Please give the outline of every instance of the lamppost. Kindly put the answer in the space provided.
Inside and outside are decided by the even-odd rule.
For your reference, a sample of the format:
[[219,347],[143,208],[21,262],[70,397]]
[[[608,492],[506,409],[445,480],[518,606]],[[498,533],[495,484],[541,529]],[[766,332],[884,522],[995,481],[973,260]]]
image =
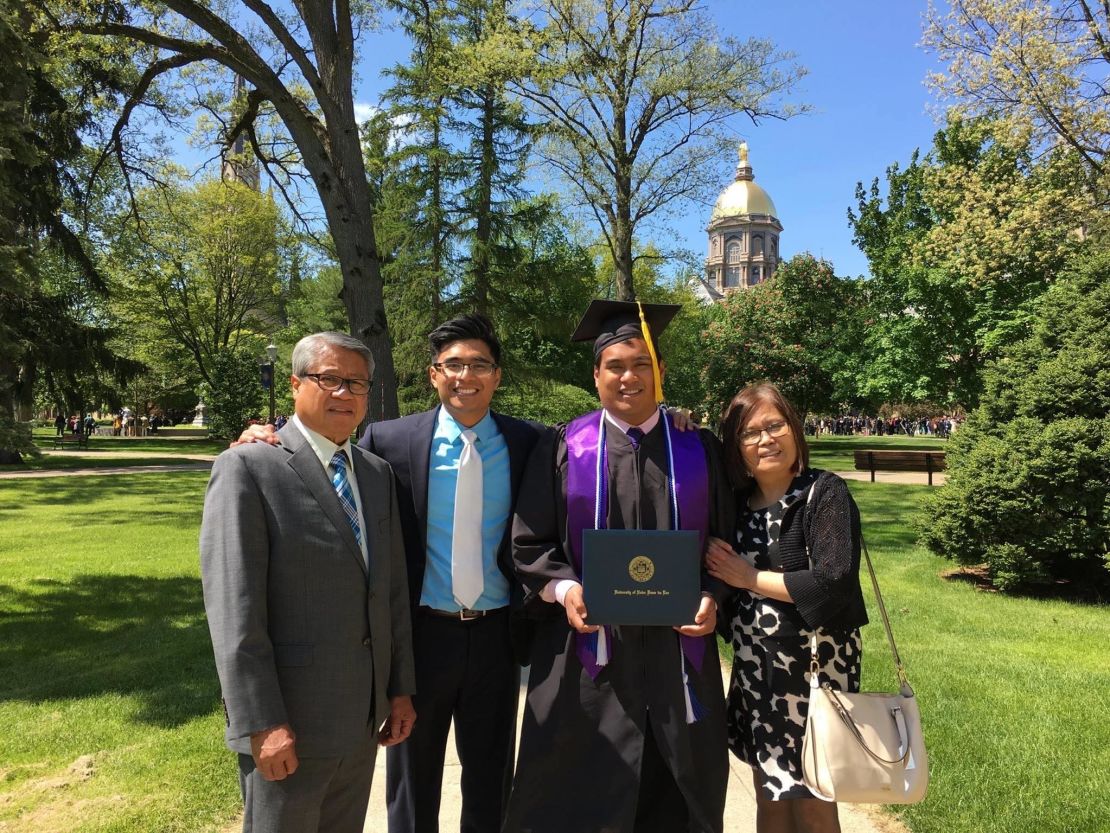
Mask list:
[[278,353],[278,347],[271,341],[265,349],[267,355],[268,361],[261,365],[262,377],[262,384],[269,392],[269,424],[274,424],[276,419],[275,408],[275,397],[274,374],[275,364]]

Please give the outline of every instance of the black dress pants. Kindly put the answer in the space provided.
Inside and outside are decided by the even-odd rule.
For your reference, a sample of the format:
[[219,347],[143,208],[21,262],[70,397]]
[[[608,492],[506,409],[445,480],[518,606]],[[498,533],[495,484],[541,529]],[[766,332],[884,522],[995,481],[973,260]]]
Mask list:
[[389,833],[437,833],[445,753],[450,725],[454,720],[456,745],[462,769],[461,783],[462,803],[460,833],[499,833],[511,782],[520,668],[513,659],[509,634],[510,616],[507,609],[468,622],[437,616],[418,609],[412,617],[417,694],[413,699],[417,717],[412,734],[404,743],[387,749],[387,793]]

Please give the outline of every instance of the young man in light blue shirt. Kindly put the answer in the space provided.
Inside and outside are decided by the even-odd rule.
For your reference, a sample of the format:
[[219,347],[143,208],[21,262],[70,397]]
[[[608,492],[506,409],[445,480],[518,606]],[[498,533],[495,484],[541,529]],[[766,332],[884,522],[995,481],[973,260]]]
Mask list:
[[526,657],[527,624],[515,616],[522,595],[512,570],[509,527],[516,496],[529,454],[545,427],[491,411],[490,402],[501,380],[500,345],[488,318],[467,314],[444,323],[430,334],[431,359],[429,377],[441,404],[429,411],[370,425],[359,445],[389,461],[395,472],[404,535],[413,618],[417,721],[409,740],[388,752],[387,789],[390,833],[437,832],[445,748],[452,720],[462,769],[462,833],[499,831],[512,773],[520,662]]

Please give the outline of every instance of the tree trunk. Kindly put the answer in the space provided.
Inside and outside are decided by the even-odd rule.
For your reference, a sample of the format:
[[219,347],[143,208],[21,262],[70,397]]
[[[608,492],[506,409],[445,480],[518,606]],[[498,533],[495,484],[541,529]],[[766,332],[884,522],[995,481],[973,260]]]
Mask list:
[[496,152],[494,147],[496,114],[496,97],[488,86],[482,89],[480,157],[475,205],[475,240],[472,257],[472,279],[474,307],[477,312],[488,315],[490,276],[490,250],[492,234],[492,201],[493,179],[497,166]]
[[635,301],[635,291],[633,279],[633,229],[631,217],[632,180],[635,155],[628,152],[627,102],[623,97],[614,103],[613,122],[613,142],[615,149],[615,192],[612,222],[612,251],[616,273],[618,300]]
[[636,299],[633,277],[633,236],[631,218],[631,199],[630,178],[621,176],[617,179],[616,214],[613,220],[612,237],[613,255],[617,281],[617,300],[632,301]]
[[351,334],[363,341],[372,351],[375,361],[375,388],[370,397],[368,420],[375,421],[399,417],[396,377],[384,304],[383,285],[373,225],[373,201],[351,97],[347,55],[318,56],[324,88],[329,92],[323,136],[305,120],[292,100],[279,100],[278,109],[298,146],[319,193],[343,277],[342,298],[347,311]]
[[289,88],[276,71],[253,48],[249,39],[200,0],[162,0],[162,4],[204,30],[214,42],[193,42],[168,39],[161,32],[115,23],[87,23],[75,28],[94,34],[123,36],[164,49],[177,50],[191,60],[218,61],[250,82],[271,102],[287,128],[314,183],[323,206],[343,277],[343,297],[352,333],[374,352],[379,393],[371,398],[370,416],[373,420],[398,416],[397,385],[385,313],[382,282],[373,226],[373,199],[365,168],[352,94],[354,33],[349,5],[341,3],[295,3],[311,42],[311,49],[304,49],[264,3],[263,22],[284,43],[306,76],[319,109],[319,117]]
[[368,418],[372,421],[399,417],[396,378],[382,292],[382,280],[372,224],[356,222],[359,217],[371,218],[368,188],[364,180],[347,184],[355,190],[360,187],[367,192],[365,209],[349,212],[341,202],[329,199],[324,203],[343,276],[342,300],[347,311],[351,334],[363,341],[372,351],[375,361],[375,389],[371,396]]
[[[6,422],[14,426],[18,418],[18,401],[15,392],[18,381],[18,368],[14,363],[6,361],[0,361],[0,425]],[[0,448],[0,465],[18,465],[23,463],[22,455],[18,450]]]
[[442,112],[443,96],[438,96],[435,102],[435,114],[433,126],[432,185],[432,198],[428,211],[432,228],[431,298],[432,320],[437,326],[441,316],[443,279],[444,241],[445,236],[443,198],[443,168],[440,151],[442,146]]

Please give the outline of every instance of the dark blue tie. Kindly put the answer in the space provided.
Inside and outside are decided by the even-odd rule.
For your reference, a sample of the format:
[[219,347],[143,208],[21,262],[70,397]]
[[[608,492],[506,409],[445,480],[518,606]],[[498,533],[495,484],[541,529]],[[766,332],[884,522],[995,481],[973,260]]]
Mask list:
[[644,436],[644,431],[637,427],[631,427],[626,433],[627,437],[635,450],[637,451]]
[[333,471],[331,480],[355,538],[361,549],[362,537],[358,515],[353,493],[346,469],[347,463],[347,456],[342,452],[337,452],[330,461]]

